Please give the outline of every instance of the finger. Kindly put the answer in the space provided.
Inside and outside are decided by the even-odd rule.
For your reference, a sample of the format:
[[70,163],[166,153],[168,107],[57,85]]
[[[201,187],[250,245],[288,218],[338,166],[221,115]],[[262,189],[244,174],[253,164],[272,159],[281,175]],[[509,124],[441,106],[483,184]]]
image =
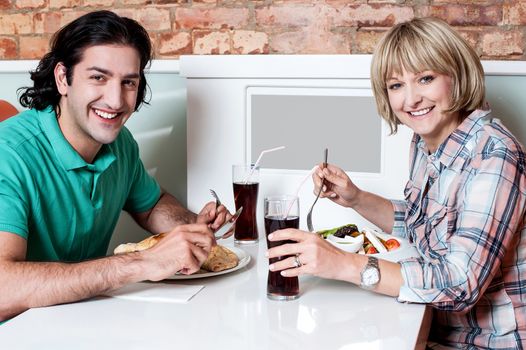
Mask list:
[[289,257],[269,265],[269,270],[272,271],[281,271],[283,270],[297,268],[295,264],[295,256],[289,256]]
[[269,241],[294,240],[292,241],[301,242],[307,239],[311,234],[300,230],[298,229],[294,229],[290,228],[292,229],[287,229],[279,230],[275,231],[269,235],[268,236]]
[[286,256],[292,256],[303,253],[303,249],[301,245],[297,243],[288,243],[278,246],[269,249],[266,254],[267,258],[276,258]]
[[326,181],[333,185],[341,187],[344,187],[349,179],[347,175],[345,173],[341,173],[333,172],[328,169],[324,169],[323,172]]

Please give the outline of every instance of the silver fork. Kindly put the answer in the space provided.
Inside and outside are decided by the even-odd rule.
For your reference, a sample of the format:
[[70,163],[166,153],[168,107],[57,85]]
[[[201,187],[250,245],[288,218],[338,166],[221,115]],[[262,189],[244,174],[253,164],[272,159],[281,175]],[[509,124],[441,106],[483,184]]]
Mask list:
[[215,199],[216,203],[216,210],[221,204],[221,202],[216,192],[212,189],[210,189],[210,192]]
[[[314,229],[312,223],[312,215],[313,209],[316,203],[317,202],[323,188],[325,181],[326,180],[322,179],[322,183],[314,201],[307,215],[307,225],[309,232],[314,232]],[[326,148],[324,152],[324,163],[323,161],[322,169],[324,169],[327,165],[328,153],[328,149]]]

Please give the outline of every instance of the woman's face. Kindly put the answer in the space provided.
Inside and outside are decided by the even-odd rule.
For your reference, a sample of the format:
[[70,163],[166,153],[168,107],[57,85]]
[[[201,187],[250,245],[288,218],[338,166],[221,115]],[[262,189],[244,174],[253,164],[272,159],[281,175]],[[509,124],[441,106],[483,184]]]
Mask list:
[[448,76],[430,70],[417,73],[404,71],[393,74],[387,81],[387,88],[390,105],[393,111],[400,121],[422,137],[430,152],[434,152],[443,141],[456,129],[460,122],[459,113],[443,113],[451,104],[452,79]]

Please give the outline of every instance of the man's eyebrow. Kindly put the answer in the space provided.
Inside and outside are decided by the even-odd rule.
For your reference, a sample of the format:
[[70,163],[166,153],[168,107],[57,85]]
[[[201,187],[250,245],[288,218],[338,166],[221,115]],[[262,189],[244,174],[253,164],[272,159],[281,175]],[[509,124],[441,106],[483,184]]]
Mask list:
[[[94,66],[87,68],[87,71],[96,71],[109,76],[112,77],[115,75],[110,71],[106,69],[100,67]],[[124,78],[129,79],[136,79],[140,78],[140,74],[136,73],[125,74]]]

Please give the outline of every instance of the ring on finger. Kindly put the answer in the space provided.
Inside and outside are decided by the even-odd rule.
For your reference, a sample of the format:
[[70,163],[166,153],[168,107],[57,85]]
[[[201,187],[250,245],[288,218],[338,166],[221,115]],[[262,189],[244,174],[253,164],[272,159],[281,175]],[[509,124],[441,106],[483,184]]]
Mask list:
[[294,268],[298,268],[302,266],[303,265],[299,259],[299,255],[295,255],[294,259],[293,263],[294,261]]

